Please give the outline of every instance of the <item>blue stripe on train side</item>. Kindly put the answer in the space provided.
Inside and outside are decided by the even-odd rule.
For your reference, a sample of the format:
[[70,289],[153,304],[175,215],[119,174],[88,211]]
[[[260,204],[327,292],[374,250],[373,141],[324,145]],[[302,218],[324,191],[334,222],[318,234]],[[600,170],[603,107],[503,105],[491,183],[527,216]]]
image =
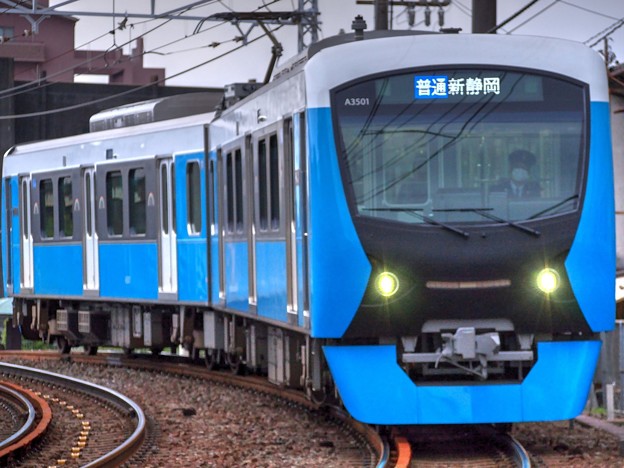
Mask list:
[[348,209],[338,164],[330,108],[325,108],[308,109],[309,183],[309,197],[310,213],[309,226],[311,330],[312,337],[327,338],[338,338],[342,336],[351,322],[363,297],[371,271],[371,266],[359,240]]
[[100,244],[99,249],[100,279],[100,296],[112,298],[143,299],[157,299],[158,295],[158,250],[156,242],[142,243],[127,243],[117,242],[115,243]]
[[34,293],[43,295],[78,296],[83,295],[83,249],[81,244],[35,245],[33,249],[34,283]]
[[246,241],[232,241],[226,240],[224,245],[225,267],[225,294],[227,307],[233,309],[246,313],[249,309],[249,293],[248,270],[248,246]]
[[203,237],[178,239],[177,244],[177,251],[178,297],[179,301],[208,302],[207,263],[207,242],[204,236]]
[[613,180],[609,102],[595,102],[591,104],[590,158],[585,199],[579,226],[571,249],[565,263],[568,276],[576,298],[592,330],[597,331],[612,330],[615,322],[615,299],[614,292],[615,270],[615,234]]
[[569,419],[578,415],[584,407],[601,347],[600,341],[576,341],[572,342],[539,342],[537,348],[538,360],[521,384],[438,385],[416,385],[396,362],[397,351],[395,345],[363,346],[324,346],[323,349],[341,397],[348,411],[355,419],[370,424],[448,424],[522,422]]
[[286,252],[285,241],[281,240],[267,241],[260,240],[256,242],[256,273],[257,307],[258,315],[276,320],[285,322],[288,320],[287,311],[286,284]]

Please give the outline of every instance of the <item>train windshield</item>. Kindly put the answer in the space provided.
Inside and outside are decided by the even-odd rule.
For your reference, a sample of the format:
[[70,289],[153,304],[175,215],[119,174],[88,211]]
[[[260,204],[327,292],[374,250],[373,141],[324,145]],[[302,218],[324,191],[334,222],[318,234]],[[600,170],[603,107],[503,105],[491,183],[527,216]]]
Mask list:
[[340,163],[350,200],[358,215],[407,223],[493,223],[502,221],[523,221],[568,213],[578,208],[586,139],[586,87],[557,77],[513,70],[456,69],[444,70],[437,69],[379,77],[343,87],[331,93]]

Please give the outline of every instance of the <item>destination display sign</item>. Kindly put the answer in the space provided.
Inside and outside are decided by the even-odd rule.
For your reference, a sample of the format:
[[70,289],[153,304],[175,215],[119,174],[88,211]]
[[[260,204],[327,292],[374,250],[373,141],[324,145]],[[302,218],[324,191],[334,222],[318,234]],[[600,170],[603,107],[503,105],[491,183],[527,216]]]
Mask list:
[[471,77],[450,77],[443,75],[437,75],[433,76],[423,75],[416,75],[414,78],[414,95],[415,99],[446,99],[452,96],[474,96],[490,94],[498,95],[501,91],[501,82],[500,77],[481,77],[477,76]]

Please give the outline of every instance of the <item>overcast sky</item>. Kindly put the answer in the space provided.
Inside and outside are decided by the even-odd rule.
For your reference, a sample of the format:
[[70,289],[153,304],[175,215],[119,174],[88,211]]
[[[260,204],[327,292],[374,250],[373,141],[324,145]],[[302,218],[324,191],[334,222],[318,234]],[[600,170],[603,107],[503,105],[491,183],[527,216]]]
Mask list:
[[[128,25],[135,25],[86,45],[84,49],[99,50],[122,44],[145,33],[145,67],[165,67],[167,76],[171,76],[211,59],[239,45],[231,40],[241,33],[230,23],[204,22],[199,33],[195,33],[199,22],[176,20],[164,25],[152,32],[148,31],[164,22],[129,18]],[[590,43],[613,27],[624,24],[624,0],[541,0],[508,25],[499,33],[552,36]],[[211,86],[220,87],[228,83],[253,79],[262,80],[269,62],[272,44],[266,37],[242,49],[195,70],[167,80],[167,85],[190,86]],[[320,12],[321,38],[336,35],[342,28],[349,33],[352,19],[358,14],[364,16],[370,29],[374,28],[373,6],[356,5],[356,0],[318,0]],[[106,9],[121,15],[115,21],[120,22],[125,11],[148,12],[150,0],[81,0],[68,6],[73,10]],[[80,17],[76,27],[76,47],[84,44],[114,28],[113,18]],[[471,33],[471,0],[452,0],[450,5],[444,9],[444,27],[461,27],[464,33]],[[224,0],[190,11],[195,16],[208,16],[214,13],[233,10],[250,11],[262,6],[262,0]],[[297,27],[285,26],[276,35],[285,48],[282,62],[297,53]],[[499,23],[530,2],[529,0],[499,0],[497,14]],[[618,60],[624,64],[624,26],[615,30],[611,36],[610,45]],[[424,8],[416,8],[415,29],[438,31],[438,8],[432,10],[432,23],[428,28],[423,24]],[[394,7],[393,29],[409,29],[408,18],[404,7]],[[271,11],[291,11],[297,7],[298,0],[283,0],[273,3],[269,0],[264,0]],[[191,4],[191,0],[155,0],[159,13],[173,6]],[[263,33],[257,26],[250,32],[249,39],[254,39]],[[215,48],[207,47],[214,41],[222,44]],[[249,25],[242,25],[243,32],[249,31]],[[603,41],[593,49],[602,49]]]

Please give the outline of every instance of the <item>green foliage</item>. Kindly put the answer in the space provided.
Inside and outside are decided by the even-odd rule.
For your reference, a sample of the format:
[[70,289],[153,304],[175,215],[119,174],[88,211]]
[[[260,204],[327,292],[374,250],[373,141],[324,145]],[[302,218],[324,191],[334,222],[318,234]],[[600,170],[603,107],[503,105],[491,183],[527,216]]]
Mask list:
[[45,350],[56,349],[56,345],[51,345],[44,341],[40,340],[33,341],[24,339],[22,339],[22,350]]
[[4,322],[2,332],[0,339],[0,343],[2,347],[6,348],[7,333],[7,329],[10,324],[12,319],[9,317],[4,320]]
[[592,408],[590,411],[591,415],[598,417],[606,417],[607,413],[607,412],[606,408],[600,407],[595,407],[597,408]]

